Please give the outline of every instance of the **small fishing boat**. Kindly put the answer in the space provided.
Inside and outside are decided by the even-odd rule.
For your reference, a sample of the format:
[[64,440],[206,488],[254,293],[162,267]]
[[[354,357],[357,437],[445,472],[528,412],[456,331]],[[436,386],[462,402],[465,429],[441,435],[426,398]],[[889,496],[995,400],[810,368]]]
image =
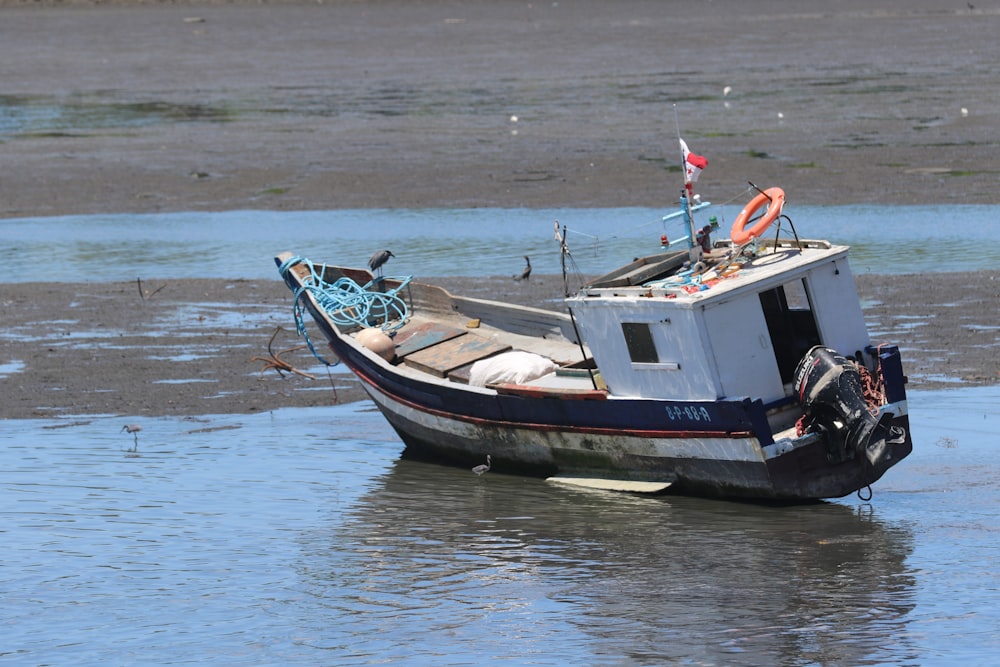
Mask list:
[[848,247],[815,240],[800,240],[784,210],[784,194],[779,187],[760,191],[738,216],[728,239],[711,240],[716,228],[695,222],[711,205],[697,201],[687,180],[676,213],[690,231],[686,247],[641,257],[587,284],[566,298],[564,312],[460,296],[410,278],[381,277],[368,269],[319,264],[287,251],[274,258],[292,293],[297,326],[319,358],[326,361],[305,326],[309,315],[338,359],[352,371],[414,457],[454,465],[491,464],[476,470],[537,476],[563,483],[635,492],[664,492],[723,498],[791,502],[871,494],[870,485],[911,452],[904,373],[898,347],[871,343],[848,261]]

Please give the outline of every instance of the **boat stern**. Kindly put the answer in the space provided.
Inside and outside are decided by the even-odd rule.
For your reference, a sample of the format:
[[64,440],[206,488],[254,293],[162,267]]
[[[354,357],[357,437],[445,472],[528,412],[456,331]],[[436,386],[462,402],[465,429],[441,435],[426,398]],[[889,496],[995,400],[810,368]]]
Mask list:
[[794,387],[804,415],[796,425],[794,437],[779,438],[763,449],[767,458],[776,498],[837,498],[867,488],[913,451],[899,350],[894,346],[868,347],[861,361],[849,359],[828,348],[817,346],[804,356],[796,370]]

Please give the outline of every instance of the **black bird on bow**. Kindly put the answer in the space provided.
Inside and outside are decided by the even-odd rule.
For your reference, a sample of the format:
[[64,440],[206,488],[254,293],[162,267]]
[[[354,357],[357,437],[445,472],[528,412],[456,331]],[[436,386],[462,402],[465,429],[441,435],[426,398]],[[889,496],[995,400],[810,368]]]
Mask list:
[[396,257],[388,250],[381,250],[374,253],[369,260],[368,264],[372,272],[377,272],[377,275],[381,276],[382,272],[381,267],[387,262],[389,258]]

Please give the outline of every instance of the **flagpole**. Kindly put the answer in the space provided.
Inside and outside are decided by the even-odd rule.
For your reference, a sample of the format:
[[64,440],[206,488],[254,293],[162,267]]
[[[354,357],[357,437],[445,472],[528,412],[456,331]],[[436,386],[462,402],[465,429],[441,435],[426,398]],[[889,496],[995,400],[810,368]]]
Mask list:
[[677,105],[673,104],[676,131],[681,158],[681,169],[684,176],[684,189],[681,196],[681,204],[689,229],[689,259],[692,266],[701,259],[701,247],[696,240],[697,233],[695,227],[692,205],[693,193],[693,184],[689,177],[684,147],[684,143],[680,132]]

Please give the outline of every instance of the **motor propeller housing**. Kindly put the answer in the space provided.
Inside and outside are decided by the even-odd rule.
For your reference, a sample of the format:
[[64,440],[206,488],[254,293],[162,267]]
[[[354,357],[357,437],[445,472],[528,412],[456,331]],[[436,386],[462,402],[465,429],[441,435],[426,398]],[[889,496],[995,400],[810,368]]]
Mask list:
[[809,351],[798,364],[795,373],[795,389],[813,430],[822,433],[827,440],[829,454],[832,461],[847,461],[863,453],[874,466],[888,452],[887,443],[897,437],[891,425],[893,414],[889,412],[880,413],[869,405],[865,398],[861,374],[855,363],[830,348],[817,346]]

